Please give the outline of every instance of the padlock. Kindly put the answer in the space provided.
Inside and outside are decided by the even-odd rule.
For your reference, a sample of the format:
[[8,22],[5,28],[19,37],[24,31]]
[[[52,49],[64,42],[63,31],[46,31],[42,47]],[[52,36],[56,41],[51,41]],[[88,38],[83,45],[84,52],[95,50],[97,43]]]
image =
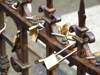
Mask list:
[[[70,35],[70,34],[65,37],[69,40],[70,40],[74,41],[73,36],[74,35]],[[65,35],[60,34],[56,33],[50,33],[55,36],[64,37]]]
[[19,42],[19,32],[20,34],[19,30],[16,35],[14,37],[13,41],[14,45],[17,45]]
[[39,20],[43,20],[42,17],[40,17],[35,15],[31,17],[26,16],[25,18],[33,21],[31,22],[34,24],[38,24],[39,22]]
[[63,36],[62,40],[62,44],[65,44],[69,43],[68,39],[65,37],[68,36],[70,25],[70,23],[67,23],[63,25],[61,30],[61,34],[66,35],[64,36]]
[[29,34],[31,35],[31,39],[33,42],[37,42],[38,35],[37,34],[37,29],[38,25],[35,25],[29,28]]
[[100,56],[100,52],[97,52],[95,53],[92,54],[97,57]]
[[20,42],[20,38],[19,37],[20,31],[18,31],[16,35],[14,37],[13,41],[13,45],[12,52],[14,52],[16,47],[18,46]]
[[66,35],[68,34],[69,30],[71,24],[69,23],[67,23],[63,25],[61,29],[61,34]]
[[61,26],[57,25],[56,25],[57,27],[58,33],[62,34],[61,33]]
[[68,40],[70,40],[74,41],[73,37],[74,36],[69,34],[67,37]]
[[35,63],[36,64],[44,62],[45,58],[44,59],[36,60]]
[[45,57],[44,63],[48,71],[49,70],[50,71],[59,65],[60,63],[61,62],[67,58],[68,57],[75,53],[77,50],[75,50],[64,57],[63,58],[63,59],[58,60],[57,57],[57,55],[61,54],[61,53],[75,44],[76,43],[73,44],[68,46],[61,50],[55,54],[55,53],[46,58]]

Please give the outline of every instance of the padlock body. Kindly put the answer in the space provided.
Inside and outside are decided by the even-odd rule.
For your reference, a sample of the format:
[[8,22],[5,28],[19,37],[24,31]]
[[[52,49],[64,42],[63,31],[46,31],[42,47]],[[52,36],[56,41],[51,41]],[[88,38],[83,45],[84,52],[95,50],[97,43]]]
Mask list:
[[29,28],[29,32],[31,32],[29,34],[31,35],[31,39],[33,42],[37,42],[37,37],[38,39],[37,32],[37,26],[36,25],[34,26]]
[[13,41],[14,44],[18,44],[19,42],[19,36],[15,35]]
[[44,60],[45,65],[48,71],[49,70],[50,71],[59,65],[59,63],[57,57],[56,58],[55,54],[53,54],[51,55]]
[[33,34],[32,36],[31,34],[31,39],[33,42],[37,42],[37,38],[38,38],[37,34]]
[[61,31],[62,34],[65,35],[69,32],[70,24],[71,23],[67,23],[63,25]]

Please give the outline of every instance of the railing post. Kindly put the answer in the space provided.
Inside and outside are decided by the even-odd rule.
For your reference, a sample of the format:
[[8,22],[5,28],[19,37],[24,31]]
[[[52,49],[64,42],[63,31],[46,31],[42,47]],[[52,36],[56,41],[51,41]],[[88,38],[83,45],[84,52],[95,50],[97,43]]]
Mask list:
[[[22,27],[20,27],[20,38],[21,52],[21,60],[19,61],[23,62],[21,63],[25,65],[29,64],[28,59],[28,48],[27,35],[27,30],[26,30]],[[22,70],[22,75],[29,75],[29,68],[27,68],[25,69]]]
[[47,0],[47,7],[49,8],[53,8],[53,0]]
[[[9,67],[9,61],[6,54],[6,48],[5,41],[1,35],[0,36],[0,67],[1,75],[7,75],[7,74]],[[4,26],[4,13],[0,8],[0,31]]]
[[[82,0],[80,1],[80,7],[78,12],[78,17],[79,17],[79,27],[77,27],[78,33],[77,35],[82,38],[83,36],[80,33],[83,33],[86,32],[88,30],[88,28],[85,28],[85,19],[86,19],[86,15],[85,15],[85,5],[84,5],[84,0]],[[78,52],[77,53],[79,57],[84,57],[84,48],[83,48],[83,44],[79,44],[79,43],[77,43],[78,45],[77,47],[79,47],[77,49]],[[81,69],[79,67],[77,67],[77,75],[86,75],[86,73]],[[83,28],[81,29],[81,28]],[[82,30],[82,29],[84,29]]]
[[[85,12],[85,7],[84,0],[81,0],[80,3],[79,12],[78,10],[79,23],[78,27],[76,28],[77,30],[77,34],[75,34],[81,38],[83,38],[83,35],[86,31],[88,31],[88,29],[85,25],[85,21],[86,17]],[[78,53],[77,53],[79,57],[84,57],[84,51],[83,44],[77,43],[78,47],[77,45],[78,49],[77,47],[78,51]],[[82,33],[83,33],[83,34],[82,34]]]
[[78,67],[77,68],[77,75],[86,75],[86,73]]

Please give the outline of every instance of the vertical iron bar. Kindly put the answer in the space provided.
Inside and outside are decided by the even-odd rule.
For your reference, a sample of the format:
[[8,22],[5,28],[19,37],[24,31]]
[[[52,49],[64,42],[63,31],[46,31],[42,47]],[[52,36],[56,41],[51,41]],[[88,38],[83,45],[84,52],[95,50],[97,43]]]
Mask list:
[[47,7],[49,8],[53,8],[53,0],[47,0]]
[[[78,32],[77,36],[80,36],[78,37],[83,38],[83,34],[82,33],[86,32],[88,30],[85,26],[85,21],[86,17],[85,12],[85,7],[84,0],[80,0],[80,5],[78,13],[79,21],[79,27],[76,28],[78,28]],[[79,57],[84,57],[84,53],[83,44],[77,43],[78,47],[77,45],[78,48],[76,49],[78,50],[77,53]]]
[[79,12],[78,10],[79,22],[79,26],[80,28],[84,28],[85,26],[85,21],[86,17],[85,12],[85,7],[84,0],[81,0],[80,5]]
[[78,67],[77,68],[77,75],[86,75],[86,73]]
[[[0,34],[0,58],[3,57],[5,58],[6,56],[6,52],[5,41],[1,36]],[[0,8],[0,31],[4,26],[4,13]],[[1,75],[8,75],[7,74],[7,72],[5,72],[1,71]],[[3,74],[3,73],[4,73],[5,74]]]
[[51,26],[48,22],[44,23],[46,24],[46,33],[50,38],[51,34],[52,30],[51,31]]
[[[84,4],[84,0],[82,0],[80,1],[80,7],[78,12],[78,17],[79,17],[79,28],[78,28],[78,34],[77,34],[80,38],[83,38],[83,36],[82,33],[86,32],[88,29],[85,29],[87,27],[85,26],[86,15],[85,15],[85,4]],[[84,57],[84,48],[83,48],[83,44],[77,43],[78,46],[77,46],[77,53],[79,57]],[[85,71],[83,71],[82,69],[79,68],[79,67],[77,67],[77,75],[86,75]],[[83,29],[83,30],[82,29]],[[84,29],[85,29],[85,30]]]
[[[28,49],[27,36],[27,29],[26,31],[23,27],[19,27],[21,28],[20,33],[20,38],[21,50],[21,60],[20,61],[25,65],[27,65],[29,63],[28,60]],[[22,75],[29,75],[29,69],[27,68],[28,69],[23,69],[22,71]]]

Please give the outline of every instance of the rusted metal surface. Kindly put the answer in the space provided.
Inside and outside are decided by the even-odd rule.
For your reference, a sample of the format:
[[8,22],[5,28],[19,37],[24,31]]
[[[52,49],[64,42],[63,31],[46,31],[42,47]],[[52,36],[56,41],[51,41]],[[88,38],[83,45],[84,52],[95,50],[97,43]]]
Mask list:
[[[7,75],[7,74],[9,67],[9,61],[6,54],[6,47],[4,38],[0,35],[0,69],[1,75]],[[4,13],[0,8],[0,28],[1,30],[4,26]]]
[[[47,5],[46,6],[45,5],[43,5],[39,7],[39,12],[43,12],[44,13],[44,16],[42,17],[45,20],[46,33],[50,38],[52,35],[51,35],[52,32],[58,32],[57,27],[56,27],[56,24],[54,23],[61,21],[61,18],[60,18],[59,14],[54,14],[55,11],[55,9],[53,8],[53,0],[47,0]],[[47,52],[46,52],[47,57],[54,52],[54,49],[52,49],[49,47],[48,43],[46,43],[46,50]],[[56,75],[57,73],[55,73],[56,72],[56,70],[54,70],[51,72],[51,71],[47,71],[47,75]],[[60,38],[57,37],[58,41],[60,41]],[[52,72],[54,72],[52,73]],[[53,28],[54,28],[54,29]],[[53,73],[54,73],[54,74]]]
[[[73,25],[71,26],[70,31],[71,32],[75,31],[73,32],[75,32],[77,37],[76,38],[80,39],[87,40],[87,42],[85,41],[84,43],[80,43],[79,41],[76,42],[77,46],[78,53],[76,54],[80,57],[85,57],[86,54],[86,57],[90,57],[93,56],[93,55],[88,45],[88,43],[92,43],[95,42],[95,37],[92,32],[88,32],[87,33],[88,29],[85,24],[86,14],[85,13],[85,9],[84,0],[81,0],[80,5],[79,12],[78,10],[79,22],[79,26]],[[94,60],[90,60],[92,64],[95,64],[95,61]]]
[[[31,17],[32,16],[29,11],[26,5],[28,3],[32,1],[30,0],[29,1],[25,1],[25,4],[23,4],[23,1],[21,4],[17,5],[19,7],[19,11],[16,11],[14,10],[5,3],[6,2],[0,1],[0,28],[1,29],[4,25],[4,19],[1,19],[2,18],[4,18],[3,12],[4,12],[14,20],[16,25],[17,29],[20,30],[20,40],[19,45],[16,46],[14,52],[16,52],[16,56],[11,57],[11,62],[13,67],[16,72],[21,72],[22,74],[23,75],[29,75],[29,67],[31,67],[31,66],[28,61],[28,49],[27,36],[27,32],[30,26],[31,28],[32,24],[30,21],[30,20],[25,19],[25,16]],[[73,56],[71,56],[67,58],[69,60],[70,64],[69,64],[70,66],[75,65],[78,67],[77,70],[77,75],[85,75],[87,71],[90,75],[100,75],[100,70],[99,66],[95,66],[94,64],[94,60],[90,60],[90,62],[85,59],[85,54],[88,57],[94,56],[93,55],[89,48],[88,43],[93,43],[95,41],[95,37],[94,36],[91,32],[87,32],[88,30],[88,29],[85,25],[85,18],[86,20],[85,9],[84,0],[81,0],[80,4],[80,8],[78,13],[79,17],[79,24],[78,26],[74,25],[71,26],[70,31],[71,32],[75,32],[76,34],[75,38],[76,44],[72,47],[70,48],[73,49],[75,47],[77,47],[77,51],[79,51]],[[43,5],[39,7],[39,12],[44,12],[44,16],[42,17],[45,22],[45,25],[46,29],[41,31],[40,31],[39,35],[39,39],[46,44],[46,50],[47,56],[51,55],[54,51],[58,51],[57,52],[62,49],[69,44],[65,45],[60,44],[62,38],[60,37],[56,37],[56,40],[54,36],[51,36],[51,33],[54,32],[58,33],[58,31],[55,23],[61,21],[61,19],[59,15],[58,14],[54,14],[55,10],[53,7],[53,0],[47,0],[47,6]],[[0,56],[7,58],[6,56],[5,41],[7,41],[13,48],[14,46],[14,45],[11,37],[4,31],[0,36]],[[53,75],[57,74],[56,69],[55,69],[51,71],[47,71],[47,75]],[[7,75],[7,71],[8,67],[5,68],[7,69],[1,70],[2,75]],[[64,56],[70,52],[71,51],[66,50],[66,51],[60,54],[63,56]],[[92,62],[92,64],[89,63]]]
[[[95,66],[91,64],[84,58],[79,58],[76,53],[75,55],[68,58],[68,59],[70,62],[71,63],[74,65],[78,66],[79,68],[80,66],[80,70],[81,69],[85,72],[89,73],[91,75],[97,74],[98,75],[100,74],[100,71],[98,66]],[[45,43],[45,44],[48,43],[49,47],[54,50],[58,52],[60,50],[64,48],[65,46],[62,45],[57,42],[54,37],[49,37],[45,34],[45,30],[44,30],[40,32],[39,39]],[[67,51],[60,54],[63,56],[64,56],[70,52]]]
[[[18,19],[18,17],[15,18],[14,17],[15,14],[11,13],[10,14],[8,13],[13,11],[13,10],[9,10],[10,9],[12,8],[7,7],[10,8],[8,9],[7,8],[6,6],[5,8],[5,10],[8,16],[9,15],[14,14],[12,16],[14,21],[16,22],[15,23],[17,27],[18,30],[19,28],[20,32],[20,45],[15,46],[14,50],[15,49],[14,51],[16,52],[16,56],[12,56],[11,58],[11,62],[12,66],[16,72],[22,72],[22,75],[29,75],[29,67],[31,67],[31,66],[28,61],[28,49],[27,36],[27,32],[28,28],[26,29],[25,30],[24,26],[20,26],[20,25],[24,25],[23,22],[24,23],[26,22],[22,21],[23,23],[20,23],[18,22],[20,21],[16,21],[16,18]],[[0,39],[1,40],[3,41],[4,39],[12,46],[13,48],[14,46],[14,45],[11,37],[5,32],[3,34],[2,32],[2,37],[0,38],[5,38],[3,39]],[[22,14],[26,13],[22,11],[25,11],[21,9],[27,8],[26,7],[26,6],[23,8],[23,4],[20,4],[19,7],[19,11],[20,15],[18,15],[16,16],[18,16],[22,19],[21,16],[25,16],[23,15]],[[4,51],[0,51],[6,53],[5,50],[6,52],[5,48],[2,50]],[[5,71],[7,69],[4,69],[5,72],[5,75],[7,75],[7,71]],[[5,45],[3,44],[5,42],[3,42],[1,44],[0,42],[0,44]],[[16,12],[14,11],[16,14],[18,14],[18,12]],[[2,24],[2,22],[4,21],[0,20]],[[4,46],[0,46],[0,47],[6,47]],[[1,74],[3,72],[1,69]],[[26,14],[28,12],[27,10]],[[3,23],[2,25],[4,25]],[[5,57],[5,54],[4,55]]]
[[53,0],[47,0],[47,6],[43,5],[39,7],[39,12],[44,12],[44,16],[43,17],[46,22],[45,21],[46,32],[48,36],[51,36],[52,30],[52,25],[57,22],[61,21],[61,19],[59,15],[58,14],[54,14],[55,10],[53,7]]

